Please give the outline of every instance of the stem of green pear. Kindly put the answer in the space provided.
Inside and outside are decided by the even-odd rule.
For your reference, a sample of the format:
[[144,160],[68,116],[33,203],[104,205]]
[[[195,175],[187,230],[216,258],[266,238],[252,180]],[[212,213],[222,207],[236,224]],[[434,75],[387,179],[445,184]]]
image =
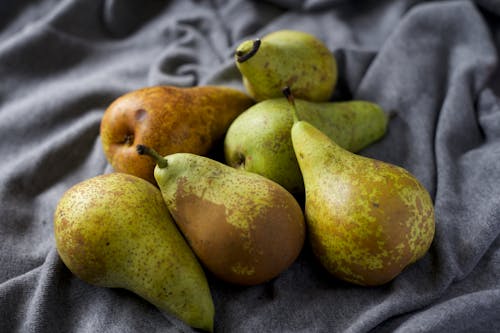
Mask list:
[[282,91],[284,95],[287,99],[292,108],[292,110],[293,122],[295,123],[299,121],[298,114],[297,116],[297,111],[294,97],[289,87],[287,86],[285,87],[284,87]]
[[168,166],[168,161],[162,156],[152,148],[144,145],[139,144],[136,147],[138,154],[143,155],[147,155],[153,158],[156,162],[159,168],[164,168]]
[[249,59],[254,55],[255,55],[259,48],[261,43],[261,40],[257,38],[253,40],[252,48],[247,52],[241,51],[237,51],[236,54],[236,60],[240,63],[241,63]]

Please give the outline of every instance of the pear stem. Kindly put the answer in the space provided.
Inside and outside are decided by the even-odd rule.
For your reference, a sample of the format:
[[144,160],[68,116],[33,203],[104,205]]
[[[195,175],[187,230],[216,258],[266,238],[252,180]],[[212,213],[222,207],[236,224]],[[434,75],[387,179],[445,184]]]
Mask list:
[[287,99],[292,108],[292,112],[293,120],[294,123],[297,123],[299,120],[297,113],[296,105],[295,103],[295,99],[289,87],[287,86],[285,86],[282,91],[284,95]]
[[168,165],[168,161],[152,148],[144,145],[139,144],[136,147],[138,154],[143,155],[147,155],[153,158],[156,162],[159,168],[166,168]]
[[255,55],[259,48],[261,43],[261,40],[257,38],[253,40],[252,48],[247,52],[240,51],[236,52],[237,59],[237,62],[241,63],[249,59],[254,55]]

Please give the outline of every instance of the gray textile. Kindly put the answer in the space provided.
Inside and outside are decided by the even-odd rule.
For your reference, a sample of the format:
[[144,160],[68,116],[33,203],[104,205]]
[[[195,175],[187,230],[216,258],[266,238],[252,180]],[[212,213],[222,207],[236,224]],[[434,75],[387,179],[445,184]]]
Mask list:
[[307,247],[292,267],[270,283],[246,288],[228,285],[208,276],[216,308],[215,332],[500,332],[500,93],[500,4],[497,0],[457,1],[382,0],[362,1],[318,0],[298,1],[193,1],[44,0],[36,1],[1,0],[0,5],[0,237],[0,332],[172,332],[192,330],[128,291],[94,287],[79,280],[63,265],[55,250],[53,232],[53,210],[64,191],[77,182],[110,170],[99,142],[99,123],[104,110],[117,96],[144,86],[163,84],[183,86],[218,84],[243,88],[231,54],[242,40],[261,36],[275,30],[287,28],[308,31],[323,40],[338,59],[340,78],[335,100],[366,99],[379,103],[385,110],[396,112],[384,139],[360,153],[408,168],[429,190],[435,202],[437,225],[435,240],[428,254],[389,284],[366,289],[333,279],[318,266]]

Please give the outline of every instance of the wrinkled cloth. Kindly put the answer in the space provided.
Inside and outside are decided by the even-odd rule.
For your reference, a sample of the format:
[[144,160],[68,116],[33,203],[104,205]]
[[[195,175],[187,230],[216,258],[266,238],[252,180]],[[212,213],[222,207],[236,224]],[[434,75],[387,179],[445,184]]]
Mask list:
[[427,254],[392,281],[380,287],[361,287],[337,280],[320,267],[307,245],[293,265],[274,280],[257,286],[243,287],[226,284],[207,274],[216,309],[215,332],[500,332],[500,5],[497,0],[455,1],[382,0],[374,1],[310,0],[245,1],[241,0],[185,1],[51,0],[29,1],[4,0],[0,5],[0,281],[0,332],[188,332],[195,331],[127,290],[95,287],[80,280],[67,269],[57,254],[53,232],[53,214],[59,198],[71,186],[90,177],[112,171],[102,151],[99,134],[100,121],[106,107],[122,94],[148,85],[188,86],[218,84],[245,90],[232,58],[236,46],[245,39],[260,37],[278,29],[293,29],[312,33],[325,43],[338,60],[339,81],[332,100],[365,99],[376,103],[392,114],[386,137],[358,153],[404,167],[414,174],[430,193],[435,205],[436,235]]

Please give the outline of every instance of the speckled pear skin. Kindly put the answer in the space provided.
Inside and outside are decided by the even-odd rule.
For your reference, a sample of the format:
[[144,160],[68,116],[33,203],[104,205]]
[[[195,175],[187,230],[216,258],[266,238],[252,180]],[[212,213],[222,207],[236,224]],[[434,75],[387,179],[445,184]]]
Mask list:
[[138,143],[145,144],[153,148],[163,155],[179,152],[187,152],[203,155],[208,154],[215,144],[222,140],[231,122],[242,112],[255,102],[244,92],[229,87],[217,86],[177,87],[171,86],[151,86],[129,92],[121,96],[111,103],[105,111],[100,125],[100,136],[103,149],[108,161],[115,171],[127,173],[143,178],[156,185],[153,174],[155,164],[150,158],[138,155],[135,148]]
[[[290,133],[293,123],[290,102],[285,98],[277,98],[260,102],[252,106],[237,117],[230,126],[226,134],[224,142],[224,151],[226,163],[230,166],[259,174],[278,183],[294,194],[302,194],[304,190],[302,175],[293,148]],[[297,113],[300,119],[306,120],[315,126],[342,147],[352,152],[356,152],[378,140],[386,133],[388,118],[384,111],[377,104],[365,101],[329,102],[317,103],[296,99]]]
[[282,90],[286,85],[293,91],[296,98],[319,102],[327,101],[331,98],[337,82],[337,63],[333,54],[321,40],[308,33],[290,30],[280,30],[268,34],[262,38],[259,48],[251,57],[244,61],[238,61],[242,56],[251,52],[255,45],[254,40],[248,40],[241,43],[237,48],[235,54],[235,60],[237,67],[242,75],[244,85],[247,91],[255,100],[260,101],[268,99],[282,97]]
[[305,212],[310,242],[315,255],[326,269],[336,277],[357,284],[370,286],[383,284],[392,280],[407,266],[422,257],[428,251],[434,236],[435,228],[433,204],[429,194],[416,178],[403,168],[348,152],[336,144],[320,131],[305,121],[298,121],[293,125],[291,134],[294,148],[304,178],[305,188]]
[[222,280],[239,285],[256,285],[267,281],[277,276],[293,263],[302,249],[305,238],[305,226],[303,212],[294,197],[281,186],[259,175],[235,169],[209,158],[186,153],[177,153],[165,157],[168,164],[165,168],[155,167],[155,176],[165,201],[174,219],[195,253],[208,270]]
[[81,279],[96,286],[127,289],[137,294],[162,310],[177,317],[191,326],[209,331],[213,331],[214,306],[204,271],[174,223],[163,200],[159,189],[147,181],[131,175],[119,173],[113,173],[94,177],[77,184],[65,192],[57,206],[54,217],[54,227],[56,244],[59,255],[69,270]]

